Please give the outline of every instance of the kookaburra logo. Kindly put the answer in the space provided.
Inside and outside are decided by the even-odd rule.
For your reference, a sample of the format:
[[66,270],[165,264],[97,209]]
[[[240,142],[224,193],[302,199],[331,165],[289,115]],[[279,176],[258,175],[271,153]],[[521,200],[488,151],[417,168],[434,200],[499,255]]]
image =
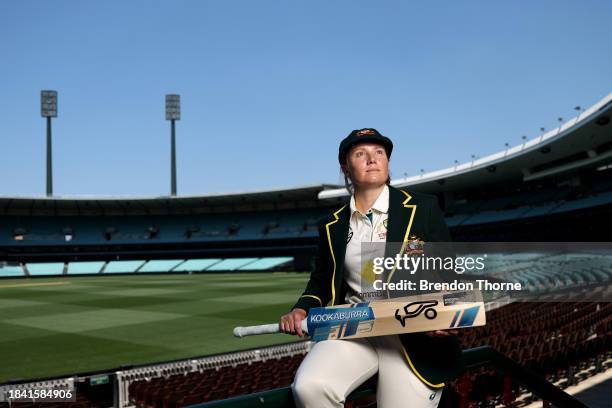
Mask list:
[[439,303],[435,299],[430,301],[420,301],[412,302],[403,307],[404,315],[400,315],[400,309],[396,309],[395,315],[396,319],[401,323],[402,327],[405,327],[406,323],[406,319],[410,318],[414,318],[419,316],[422,312],[427,319],[432,320],[437,317],[437,311],[433,308]]

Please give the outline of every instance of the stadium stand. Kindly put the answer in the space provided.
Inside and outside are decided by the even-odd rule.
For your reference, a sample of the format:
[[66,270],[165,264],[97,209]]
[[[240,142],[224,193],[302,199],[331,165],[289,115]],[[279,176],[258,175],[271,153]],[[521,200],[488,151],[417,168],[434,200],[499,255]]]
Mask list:
[[217,271],[232,270],[236,270],[247,267],[251,264],[258,260],[255,258],[239,258],[237,259],[227,259],[220,261],[220,262],[210,266],[206,271]]
[[279,268],[286,270],[292,269],[293,257],[264,257],[260,258],[239,258],[223,259],[219,258],[203,259],[144,260],[116,261],[93,261],[57,263],[34,263],[30,262],[18,265],[0,264],[0,278],[61,276],[66,275],[78,275],[148,273],[178,273],[201,272],[260,271],[272,271]]
[[603,286],[608,285],[612,282],[612,254],[602,253],[516,253],[512,254],[488,254],[486,267],[480,274],[490,276],[505,281],[519,281],[525,289],[535,294],[545,291],[551,291],[561,289],[581,289],[591,285],[595,286],[599,285]]
[[23,269],[20,265],[10,265],[4,262],[0,262],[0,277],[5,277],[9,278],[16,277],[24,277],[25,275]]
[[291,257],[277,257],[275,258],[262,258],[255,261],[246,265],[240,267],[236,270],[263,270],[267,271],[279,266],[287,263],[292,261],[294,259]]
[[65,264],[63,263],[30,263],[26,265],[26,270],[30,276],[39,276],[58,275],[62,275],[64,271]]
[[134,261],[111,261],[107,263],[104,269],[103,273],[107,274],[122,273],[133,273],[135,272],[144,265],[146,261],[142,260],[138,260]]
[[167,273],[171,271],[185,261],[181,260],[173,259],[175,260],[150,260],[141,266],[138,270],[139,273]]
[[216,258],[212,259],[191,259],[186,261],[182,264],[178,266],[173,270],[174,272],[203,271],[222,260],[223,259]]
[[[79,245],[89,245],[109,243],[116,244],[125,244],[154,241],[159,243],[178,242],[200,242],[238,240],[253,240],[310,237],[316,237],[316,220],[323,215],[325,210],[306,210],[292,211],[282,211],[250,212],[241,214],[231,213],[208,215],[180,216],[131,216],[113,217],[106,220],[100,217],[80,217],[75,221],[74,217],[57,217],[51,216],[29,217],[0,217],[0,245],[11,245],[18,241],[20,245],[64,245],[68,246]],[[15,231],[22,231],[19,240],[15,240]],[[71,231],[68,239],[63,231],[69,227]]]
[[[116,373],[121,382],[120,397],[120,406],[180,406],[245,394],[281,387],[290,384],[299,364],[312,345],[308,341],[289,344],[208,357],[170,364],[132,369]],[[188,401],[180,401],[187,396]],[[191,391],[184,391],[191,387]],[[177,390],[179,384],[181,389]]]
[[[271,240],[271,241],[304,238],[312,242],[317,236],[316,220],[331,210],[328,206],[318,210],[298,210],[280,215],[276,211],[269,214],[249,213],[242,214],[239,222],[227,222],[235,217],[234,213],[193,217],[170,216],[163,218],[132,216],[116,217],[113,227],[99,218],[85,217],[78,219],[78,223],[57,221],[62,217],[0,217],[0,246],[48,246],[55,245],[70,246],[111,244],[122,245],[155,243],[159,244],[184,242],[195,243],[220,243]],[[553,184],[541,190],[525,191],[498,197],[478,197],[482,192],[476,195],[457,199],[447,212],[447,223],[453,232],[461,234],[463,227],[484,226],[488,224],[528,222],[556,215],[567,216],[578,211],[587,211],[594,208],[612,208],[612,187],[606,182],[596,180],[597,189],[585,194],[570,188],[556,189]],[[61,232],[71,224],[70,240]],[[22,231],[17,241],[15,231]],[[150,228],[157,232],[151,236]]]
[[67,268],[67,274],[72,275],[80,275],[95,274],[100,273],[106,262],[98,261],[86,261],[84,262],[74,262],[68,263]]

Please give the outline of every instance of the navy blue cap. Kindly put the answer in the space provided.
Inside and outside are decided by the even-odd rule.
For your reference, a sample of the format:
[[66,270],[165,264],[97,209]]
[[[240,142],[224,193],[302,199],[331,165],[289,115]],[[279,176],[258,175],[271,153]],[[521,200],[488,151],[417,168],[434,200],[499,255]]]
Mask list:
[[346,158],[347,154],[352,147],[358,144],[365,143],[375,143],[384,146],[387,154],[387,158],[390,158],[393,147],[392,141],[388,138],[380,134],[376,129],[370,128],[359,129],[354,130],[345,138],[340,142],[338,158],[340,164],[346,164]]

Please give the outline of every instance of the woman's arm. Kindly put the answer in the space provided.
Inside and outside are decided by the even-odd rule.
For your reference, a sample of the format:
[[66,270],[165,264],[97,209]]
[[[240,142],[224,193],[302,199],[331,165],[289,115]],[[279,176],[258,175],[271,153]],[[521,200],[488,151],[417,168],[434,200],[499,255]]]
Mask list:
[[300,308],[308,312],[311,307],[321,307],[327,305],[331,298],[331,269],[328,244],[326,238],[323,234],[322,228],[319,228],[319,235],[317,256],[315,266],[311,273],[310,278],[303,293],[292,309]]
[[281,331],[292,334],[298,334],[301,338],[303,335],[301,328],[301,321],[306,318],[309,310],[313,307],[321,307],[327,305],[330,299],[331,283],[327,242],[322,233],[322,229],[320,226],[319,231],[319,238],[317,256],[315,267],[312,271],[308,282],[304,291],[290,312],[282,316],[279,323]]

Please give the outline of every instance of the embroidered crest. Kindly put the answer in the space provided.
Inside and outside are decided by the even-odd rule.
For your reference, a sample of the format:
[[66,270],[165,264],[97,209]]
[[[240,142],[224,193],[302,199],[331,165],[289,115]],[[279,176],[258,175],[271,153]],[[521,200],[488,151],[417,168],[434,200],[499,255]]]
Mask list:
[[404,250],[404,255],[421,255],[424,251],[424,247],[425,243],[422,239],[415,235],[409,236],[409,238]]
[[356,133],[356,136],[373,135],[376,133],[372,130],[368,129],[364,129]]
[[412,250],[422,250],[424,246],[424,241],[415,235],[411,235],[408,242],[408,247]]

